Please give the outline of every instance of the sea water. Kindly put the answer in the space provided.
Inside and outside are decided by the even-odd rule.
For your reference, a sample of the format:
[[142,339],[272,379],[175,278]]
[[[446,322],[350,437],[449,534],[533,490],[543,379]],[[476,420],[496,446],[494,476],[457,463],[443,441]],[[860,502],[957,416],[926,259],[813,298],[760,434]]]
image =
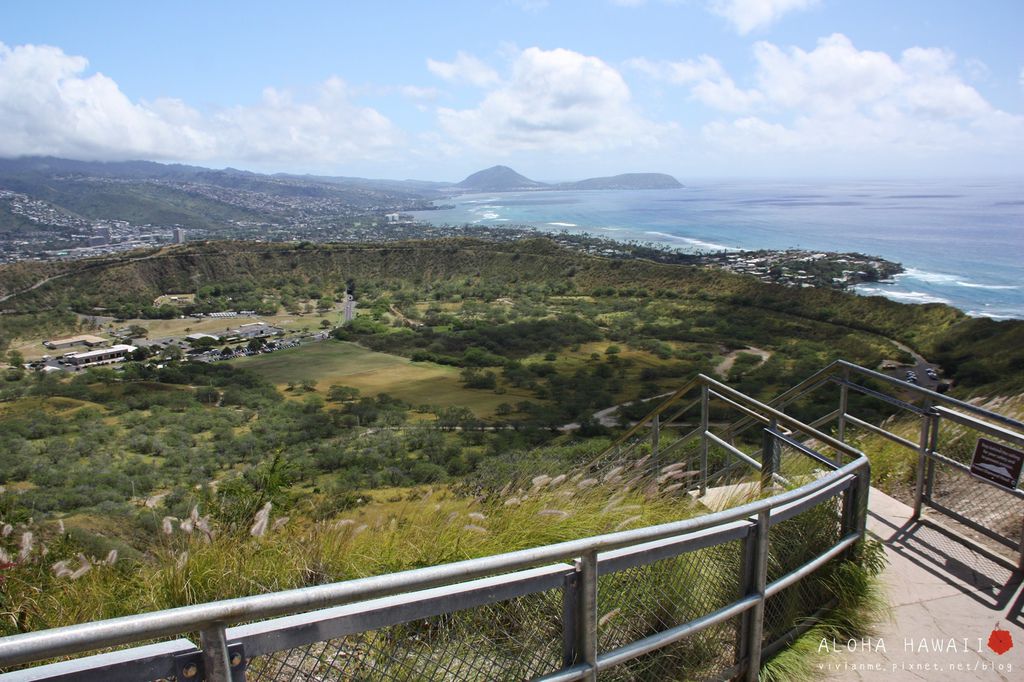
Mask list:
[[578,191],[539,191],[461,195],[437,202],[454,208],[414,213],[417,219],[433,224],[528,225],[544,230],[582,232],[613,239],[660,243],[695,253],[733,249],[805,249],[819,251],[857,251],[902,263],[907,270],[890,282],[857,286],[857,292],[912,303],[943,302],[972,314],[1000,319],[1024,317],[1024,180],[916,181],[901,180],[864,182],[724,181],[688,182],[685,188],[668,190]]

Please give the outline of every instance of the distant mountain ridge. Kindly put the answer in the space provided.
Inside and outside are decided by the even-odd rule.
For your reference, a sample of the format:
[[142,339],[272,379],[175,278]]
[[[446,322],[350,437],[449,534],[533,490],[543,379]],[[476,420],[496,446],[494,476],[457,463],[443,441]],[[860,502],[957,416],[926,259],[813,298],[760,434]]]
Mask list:
[[592,178],[574,182],[547,184],[532,180],[504,165],[497,165],[472,174],[453,187],[465,190],[498,192],[505,191],[546,190],[631,190],[654,189],[672,189],[685,187],[672,176],[660,173],[629,173],[612,176]]
[[38,156],[0,159],[0,253],[14,248],[15,242],[56,249],[78,247],[92,234],[97,221],[122,221],[135,226],[152,226],[163,229],[178,225],[194,231],[196,237],[300,238],[308,233],[371,216],[436,208],[435,202],[453,194],[559,190],[631,190],[677,188],[682,186],[671,176],[654,173],[635,173],[554,184],[542,183],[523,176],[507,166],[496,166],[476,172],[458,183],[276,173],[268,174],[230,168],[215,169],[183,164],[167,164],[148,161],[86,161]]
[[456,185],[456,187],[481,191],[512,191],[544,188],[548,185],[528,179],[507,166],[497,165],[490,168],[482,170],[472,174]]
[[627,173],[613,176],[592,178],[571,183],[559,184],[558,188],[581,190],[618,190],[641,189],[673,189],[685,187],[670,175],[659,173]]

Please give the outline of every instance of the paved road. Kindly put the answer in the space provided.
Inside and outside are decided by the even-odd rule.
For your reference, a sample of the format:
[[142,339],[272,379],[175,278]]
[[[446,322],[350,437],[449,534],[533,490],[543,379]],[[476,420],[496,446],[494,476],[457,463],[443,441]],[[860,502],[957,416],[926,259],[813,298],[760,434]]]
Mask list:
[[[881,624],[867,647],[857,641],[854,652],[847,651],[846,642],[838,643],[839,654],[820,650],[819,677],[850,680],[994,680],[1019,680],[1024,667],[1024,620],[1021,615],[1024,598],[1020,576],[1013,573],[1014,561],[965,542],[938,516],[933,524],[925,511],[925,523],[911,523],[912,508],[873,488],[870,492],[868,530],[883,542],[889,564],[882,577],[892,610],[892,620]],[[1010,632],[1014,646],[1000,656],[988,647],[989,636],[996,628]]]
[[347,323],[353,321],[355,314],[355,309],[357,304],[353,296],[347,295],[343,310],[343,321]]
[[[632,405],[634,401],[611,406],[598,411],[593,414],[593,418],[603,426],[608,427],[613,427],[618,426],[619,422],[616,412],[622,407]],[[564,432],[577,430],[581,427],[579,423],[573,422],[559,427],[559,430]],[[670,396],[674,392],[669,392],[639,400],[645,403]]]
[[937,364],[928,362],[927,359],[922,356],[909,347],[893,339],[888,340],[897,347],[912,356],[913,360],[913,364],[911,367],[901,366],[896,369],[888,372],[889,374],[901,380],[905,380],[906,371],[911,370],[916,373],[918,385],[931,390],[936,390],[939,384],[944,382],[940,379],[932,379],[928,377],[927,370],[932,369],[939,373],[940,369]]

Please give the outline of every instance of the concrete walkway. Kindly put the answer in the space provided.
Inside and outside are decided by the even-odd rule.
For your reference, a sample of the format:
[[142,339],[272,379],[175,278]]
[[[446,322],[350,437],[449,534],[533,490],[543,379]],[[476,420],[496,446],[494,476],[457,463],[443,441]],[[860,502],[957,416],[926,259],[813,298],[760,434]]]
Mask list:
[[[885,543],[889,565],[883,576],[892,610],[892,621],[880,623],[874,636],[862,642],[829,642],[819,650],[821,678],[863,680],[1024,680],[1024,593],[1014,560],[960,539],[943,516],[926,512],[921,522],[911,522],[912,508],[873,488],[869,504],[868,530]],[[1014,646],[1000,656],[988,647],[989,637],[995,628],[1008,631]]]

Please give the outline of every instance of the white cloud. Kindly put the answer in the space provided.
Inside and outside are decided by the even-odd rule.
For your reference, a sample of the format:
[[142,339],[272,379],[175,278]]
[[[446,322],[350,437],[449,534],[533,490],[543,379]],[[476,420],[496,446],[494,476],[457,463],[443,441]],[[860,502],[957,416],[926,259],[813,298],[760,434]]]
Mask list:
[[985,62],[977,58],[967,58],[964,63],[964,70],[969,80],[980,83],[988,82],[991,77],[991,71]]
[[626,66],[644,73],[649,76],[676,84],[685,85],[704,80],[718,78],[724,75],[724,70],[718,61],[707,55],[702,55],[695,59],[678,62],[653,62],[644,58],[637,58],[626,61]]
[[740,112],[748,110],[763,99],[761,94],[755,90],[744,90],[738,87],[719,62],[708,55],[702,55],[695,59],[678,62],[651,62],[642,58],[629,60],[626,65],[652,77],[675,84],[690,86],[692,98],[714,109],[731,112]]
[[352,102],[345,83],[340,78],[332,77],[320,86],[316,99],[311,102],[297,101],[289,91],[266,88],[260,103],[254,106],[227,109],[215,115],[210,122],[218,141],[218,154],[225,158],[260,162],[290,162],[299,161],[322,164],[357,158],[372,158],[401,142],[401,134],[388,119],[374,109],[357,105]]
[[757,79],[760,89],[769,100],[784,108],[808,111],[818,114],[838,113],[851,110],[865,103],[879,100],[893,94],[907,79],[907,73],[884,52],[858,51],[844,35],[835,34],[819,40],[816,48],[811,53],[795,47],[785,50],[766,42],[757,43],[754,48],[757,65]]
[[782,108],[800,111],[815,116],[834,116],[849,115],[872,116],[891,110],[916,118],[949,119],[973,118],[991,113],[992,108],[975,89],[968,85],[954,72],[955,55],[945,50],[915,47],[905,50],[898,62],[885,53],[858,50],[846,36],[835,34],[819,40],[815,49],[809,52],[793,47],[786,50],[765,42],[754,45],[759,89],[768,101]]
[[523,50],[514,61],[509,79],[488,92],[476,108],[460,110],[442,108],[437,111],[441,128],[452,138],[470,147],[500,153],[524,150],[543,150],[551,152],[587,152],[604,149],[655,144],[659,134],[667,132],[667,128],[643,119],[632,105],[630,90],[619,72],[598,58],[563,49],[546,50],[534,47]]
[[201,153],[212,144],[211,138],[197,126],[199,115],[179,101],[166,99],[149,104],[131,102],[111,79],[100,73],[81,77],[87,66],[87,59],[67,55],[55,47],[30,45],[10,47],[0,43],[0,155],[41,154],[90,156],[96,158],[116,158],[132,154],[158,158],[175,158],[183,151]]
[[741,35],[745,35],[756,29],[764,28],[774,23],[785,14],[793,11],[804,10],[817,4],[819,0],[711,0],[710,9],[715,13],[727,19]]
[[499,79],[497,72],[475,56],[459,51],[454,62],[442,62],[431,59],[427,59],[427,67],[430,72],[445,80],[453,82],[464,82],[479,87],[485,87],[497,83]]
[[435,88],[410,85],[406,85],[399,88],[399,92],[405,97],[415,100],[433,100],[440,96],[440,91]]
[[[819,152],[843,150],[859,155],[1011,154],[1024,152],[1024,117],[998,111],[956,73],[956,56],[945,50],[915,47],[903,51],[898,60],[882,52],[858,50],[847,37],[837,34],[821,39],[811,52],[795,47],[784,49],[764,41],[754,46],[757,89],[749,91],[751,103],[761,115],[706,124],[702,132],[714,145],[737,151],[765,150]],[[719,75],[717,83],[723,83],[727,77]]]
[[322,84],[312,101],[298,101],[291,92],[267,87],[259,104],[248,107],[232,107],[205,116],[178,99],[132,102],[114,80],[102,74],[85,75],[89,63],[84,57],[67,55],[57,47],[27,45],[10,48],[0,43],[0,156],[41,154],[93,159],[117,159],[138,158],[193,161],[218,160],[318,164],[373,157],[403,141],[401,135],[386,117],[373,109],[356,105],[342,80],[333,77]]

